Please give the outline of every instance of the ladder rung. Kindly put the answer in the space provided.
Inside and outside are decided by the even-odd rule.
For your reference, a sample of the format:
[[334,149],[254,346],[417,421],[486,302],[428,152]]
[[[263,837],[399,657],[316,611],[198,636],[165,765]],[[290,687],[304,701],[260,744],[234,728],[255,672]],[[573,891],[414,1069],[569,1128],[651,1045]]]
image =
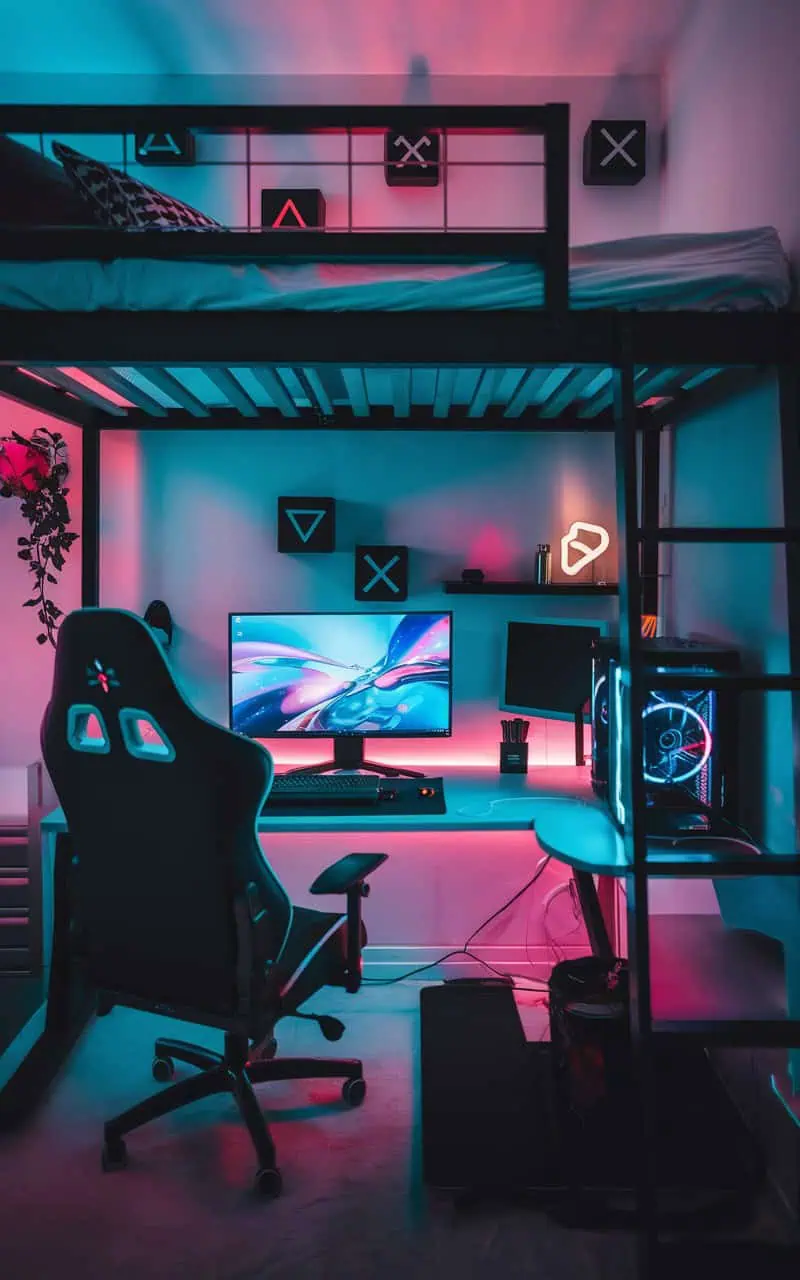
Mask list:
[[652,660],[641,668],[651,686],[658,690],[671,688],[686,691],[722,688],[734,691],[762,691],[766,692],[787,691],[800,691],[800,676],[788,674],[746,674],[716,671],[707,672],[670,670],[664,671],[654,669]]
[[638,539],[643,542],[670,543],[729,543],[733,544],[758,543],[784,544],[790,542],[800,541],[800,529],[792,527],[753,527],[749,528],[731,527],[645,527],[638,530]]
[[[675,848],[661,854],[650,852],[644,861],[649,875],[678,878],[705,877],[772,876],[788,877],[800,876],[800,855],[749,854],[719,853],[695,851],[681,855]],[[702,837],[696,843],[701,844],[703,840],[710,837]]]
[[800,1048],[800,1019],[785,1019],[667,1020],[654,1018],[652,1024],[653,1033],[660,1036],[700,1040],[701,1043],[753,1048]]

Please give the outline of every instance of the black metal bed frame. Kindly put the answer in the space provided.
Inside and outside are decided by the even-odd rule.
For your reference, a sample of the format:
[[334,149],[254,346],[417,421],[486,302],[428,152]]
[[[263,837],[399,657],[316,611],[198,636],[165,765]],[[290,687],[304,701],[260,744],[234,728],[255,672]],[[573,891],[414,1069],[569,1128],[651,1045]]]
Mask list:
[[[632,800],[626,831],[628,924],[631,971],[631,1022],[639,1081],[641,1263],[649,1276],[659,1238],[652,1154],[654,1024],[651,997],[644,779],[632,763],[641,758],[644,687],[641,640],[641,613],[657,610],[658,545],[665,542],[785,543],[789,594],[790,672],[777,676],[720,676],[732,690],[800,690],[800,313],[747,313],[570,311],[569,302],[569,107],[555,104],[538,107],[280,107],[0,106],[0,129],[10,133],[133,133],[171,125],[201,131],[296,134],[336,128],[345,130],[422,129],[530,132],[544,138],[546,228],[536,231],[316,231],[195,234],[68,229],[0,231],[0,260],[55,261],[130,257],[237,262],[482,260],[539,262],[545,270],[545,306],[542,310],[336,313],[296,312],[60,312],[0,310],[0,393],[83,427],[82,599],[85,606],[98,603],[100,439],[105,430],[245,427],[294,429],[613,430],[617,481],[621,652],[630,683],[627,782]],[[658,490],[658,432],[703,406],[732,397],[766,368],[778,371],[785,526],[777,529],[659,529]],[[290,403],[276,370],[290,366],[321,368],[435,368],[438,376],[453,368],[524,369],[523,381],[542,366],[596,366],[611,369],[611,383],[596,415],[584,416],[561,397],[558,417],[520,400],[500,410],[477,391],[469,407],[456,411],[443,385],[442,412],[412,408],[403,394],[404,411],[371,408],[364,397],[344,410],[329,403],[318,387],[306,410]],[[84,367],[113,390],[121,381],[113,366],[194,366],[225,373],[235,367],[264,366],[278,391],[275,412],[245,404],[246,418],[229,409],[199,413],[188,396],[179,412],[167,411],[143,395],[122,418],[72,386],[63,366]],[[716,1043],[800,1046],[800,1024],[787,1019],[780,1023],[684,1025],[661,1029],[664,1034],[705,1035]],[[687,392],[678,371],[701,366],[721,374]],[[661,388],[667,399],[651,407],[642,406],[643,367],[647,386]],[[792,698],[796,769],[800,768],[800,696]],[[714,865],[714,875],[743,874],[731,860]],[[52,369],[52,381],[28,378],[24,368]],[[708,863],[682,872],[709,876]],[[636,437],[641,437],[641,502]]]

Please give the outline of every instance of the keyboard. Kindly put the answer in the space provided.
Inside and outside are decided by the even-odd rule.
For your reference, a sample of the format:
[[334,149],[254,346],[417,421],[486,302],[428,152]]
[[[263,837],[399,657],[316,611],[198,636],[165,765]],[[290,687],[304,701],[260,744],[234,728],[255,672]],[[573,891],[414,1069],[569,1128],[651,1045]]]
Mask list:
[[324,774],[298,774],[288,773],[275,775],[270,793],[265,804],[267,809],[283,806],[300,807],[318,804],[327,806],[350,805],[363,806],[379,802],[380,780],[374,775],[340,773]]

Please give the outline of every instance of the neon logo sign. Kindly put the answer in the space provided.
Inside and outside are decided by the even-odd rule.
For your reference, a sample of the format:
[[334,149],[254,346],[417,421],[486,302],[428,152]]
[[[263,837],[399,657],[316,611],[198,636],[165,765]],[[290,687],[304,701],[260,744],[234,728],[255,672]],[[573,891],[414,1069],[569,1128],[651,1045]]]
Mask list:
[[[609,548],[610,538],[608,531],[601,526],[581,521],[574,521],[565,535],[561,538],[561,569],[567,576],[575,576],[605,552]],[[594,535],[597,539],[596,545],[592,547],[582,540],[585,534]],[[571,562],[571,555],[574,551],[580,553],[577,559]]]

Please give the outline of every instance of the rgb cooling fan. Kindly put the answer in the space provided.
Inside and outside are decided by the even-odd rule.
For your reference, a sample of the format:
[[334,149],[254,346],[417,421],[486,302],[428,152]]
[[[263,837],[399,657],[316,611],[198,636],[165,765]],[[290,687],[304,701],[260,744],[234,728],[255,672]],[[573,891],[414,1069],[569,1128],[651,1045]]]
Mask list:
[[644,753],[644,776],[648,782],[662,786],[669,786],[685,783],[700,773],[708,761],[712,750],[712,735],[706,720],[689,702],[662,700],[654,693],[653,700],[643,711]]

